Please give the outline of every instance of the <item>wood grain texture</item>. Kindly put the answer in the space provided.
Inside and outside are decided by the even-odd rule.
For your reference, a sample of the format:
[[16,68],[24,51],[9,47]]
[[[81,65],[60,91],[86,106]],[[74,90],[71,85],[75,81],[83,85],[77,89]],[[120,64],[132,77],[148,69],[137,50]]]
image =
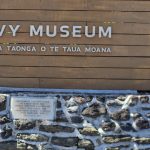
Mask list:
[[[50,0],[52,1],[46,0],[0,0],[0,27],[4,24],[11,24],[16,25],[20,23],[21,27],[17,36],[12,38],[10,29],[6,29],[3,37],[0,37],[0,44],[3,48],[3,51],[0,51],[0,86],[23,87],[53,88],[80,89],[101,89],[110,90],[114,89],[119,90],[123,89],[146,90],[150,90],[150,10],[150,0],[89,0]],[[70,26],[70,34],[73,25],[78,25],[83,26],[87,25],[90,27],[97,26],[112,26],[112,39],[102,38],[98,38],[97,34],[95,38],[86,38],[84,35],[84,29],[82,29],[82,38],[60,38],[60,32],[59,27],[62,25],[66,25]],[[58,25],[57,33],[59,34],[54,38],[49,38],[45,36],[41,37],[29,37],[29,26],[30,24],[39,25]],[[35,46],[37,50],[36,52],[26,52],[8,51],[7,46],[10,45]],[[85,53],[84,48],[89,47],[107,47],[111,48],[111,53]],[[40,47],[44,45],[48,48],[51,46],[59,46],[60,50],[57,54],[51,51],[41,52]],[[79,46],[81,48],[81,52],[68,53],[63,50],[64,45],[66,46],[75,47]]]
[[150,69],[137,69],[111,68],[69,68],[51,67],[0,67],[1,72],[0,77],[13,77],[17,78],[21,77],[26,78],[42,78],[40,77],[49,78],[55,78],[68,79],[66,78],[73,79],[115,79],[149,79]]
[[8,0],[1,0],[0,3],[1,1],[0,9],[17,9],[34,10],[34,9],[41,10],[87,10],[87,0],[75,0],[77,1],[71,0],[41,0],[21,0],[23,1],[17,0],[10,1]]
[[12,21],[35,21],[60,21],[71,22],[69,21],[84,22],[86,21],[91,22],[118,22],[116,23],[121,22],[119,23],[127,22],[146,23],[150,23],[150,20],[147,18],[150,18],[150,12],[126,12],[114,11],[110,12],[108,11],[104,12],[92,11],[51,11],[33,10],[0,10],[0,20],[5,21],[5,20]]
[[17,36],[12,38],[12,36],[10,35],[6,35],[2,37],[4,38],[0,38],[0,44],[7,43],[17,43],[21,44],[22,43],[31,44],[35,43],[33,44],[80,44],[84,45],[86,44],[95,45],[99,44],[106,45],[112,45],[127,46],[131,45],[134,46],[136,45],[141,46],[150,46],[150,35],[122,35],[118,34],[112,35],[112,38],[99,38],[98,35],[92,38],[88,38],[83,35],[79,38],[69,37],[65,38],[61,38],[59,34],[58,36],[52,38],[45,36],[41,37],[39,36],[29,37],[29,34],[27,33],[18,33],[18,35]]
[[140,57],[99,57],[95,57],[69,56],[19,56],[13,55],[15,56],[5,55],[1,55],[0,58],[0,66],[9,66],[16,67],[14,66],[22,67],[20,66],[29,67],[33,67],[31,66],[38,67],[64,67],[69,68],[67,67],[74,68],[117,68],[131,68],[135,69],[140,68],[150,69],[150,58]]
[[148,1],[140,1],[138,0],[134,1],[130,0],[126,1],[110,0],[75,0],[77,1],[71,0],[50,0],[52,1],[46,0],[22,0],[24,1],[16,0],[11,1],[9,0],[1,0],[0,3],[1,1],[0,9],[22,9],[33,10],[31,9],[40,10],[93,10],[104,11],[108,10],[113,11],[150,11],[150,2]]
[[0,86],[3,87],[14,87],[29,88],[35,88],[39,87],[39,79],[35,78],[0,78]]
[[100,79],[62,79],[58,79],[40,78],[0,78],[0,83],[1,87],[12,87],[33,88],[37,87],[40,88],[54,88],[65,89],[63,88],[70,89],[90,89],[109,90],[114,90],[114,89],[118,90],[122,89],[123,90],[129,89],[134,90],[149,90],[150,80],[114,80],[108,79],[110,80]]
[[[37,44],[0,44],[1,48],[2,46],[3,51],[0,51],[0,55],[7,55],[32,56],[85,56],[98,57],[102,57],[107,56],[108,58],[114,56],[120,56],[122,60],[122,57],[134,57],[132,56],[139,57],[149,57],[150,55],[150,46],[122,46],[100,45],[64,45],[68,47],[74,47],[72,48],[79,47],[80,47],[81,51],[82,52],[65,52],[63,48],[65,46],[63,45],[50,45],[44,44],[45,48],[46,46],[47,51],[43,52],[41,50],[41,46],[42,48],[43,44],[39,44],[39,43]],[[85,48],[88,47],[93,47],[100,48],[98,47],[110,48],[112,52],[110,53],[89,52],[90,53],[85,52]],[[21,46],[25,47],[29,46],[30,47],[34,47],[36,48],[36,52],[29,51],[17,51],[11,50],[13,51],[8,50],[7,46]],[[50,50],[49,49],[50,46],[58,46],[59,48],[59,52],[57,52],[57,53]]]
[[[18,32],[21,33],[29,33],[29,27],[30,25],[34,25],[36,27],[40,26],[38,25],[43,25],[45,27],[46,25],[50,25],[48,26],[53,27],[55,25],[57,25],[57,32],[60,33],[60,29],[59,31],[60,26],[65,25],[69,26],[70,28],[69,32],[70,30],[71,32],[72,27],[76,25],[81,26],[83,26],[88,25],[90,30],[92,26],[96,26],[97,29],[98,29],[98,26],[102,26],[106,27],[108,26],[112,26],[112,33],[115,34],[143,34],[150,34],[150,24],[131,23],[115,23],[109,22],[109,21],[104,23],[100,22],[82,22],[83,21],[79,22],[54,22],[48,21],[44,22],[40,21],[7,21],[7,24],[13,24],[14,26],[19,25],[21,26]],[[5,33],[6,34],[10,34],[11,30],[8,28],[6,28]],[[0,26],[6,24],[6,21],[0,21]],[[81,31],[83,35],[84,31],[83,28]],[[43,28],[44,33],[45,32],[45,28]],[[96,29],[96,33],[98,33],[98,30],[97,31]]]
[[136,1],[130,0],[119,0],[121,1],[115,0],[87,0],[88,8],[90,10],[97,10],[102,11],[100,10],[107,11],[105,10],[114,11],[150,11],[150,1],[134,0]]
[[46,79],[42,78],[44,79],[40,79],[40,87],[44,87],[45,88],[49,87],[58,88],[62,88],[63,90],[64,86],[66,89],[91,89],[108,90],[124,90],[128,89],[135,90],[149,90],[150,88],[150,81],[148,80],[117,80],[93,79],[84,79],[80,80],[76,79]]

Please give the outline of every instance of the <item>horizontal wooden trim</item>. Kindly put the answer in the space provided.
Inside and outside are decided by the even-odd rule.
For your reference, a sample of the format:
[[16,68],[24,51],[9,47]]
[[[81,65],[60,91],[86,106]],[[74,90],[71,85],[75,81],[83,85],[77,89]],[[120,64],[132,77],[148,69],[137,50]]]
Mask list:
[[89,57],[71,56],[20,56],[12,55],[14,56],[6,55],[0,55],[0,66],[11,66],[30,67],[34,66],[37,67],[78,67],[82,68],[80,67],[86,68],[84,67],[93,68],[107,67],[112,68],[137,68],[150,68],[150,58],[138,57]]
[[[132,56],[140,57],[144,56],[145,57],[149,57],[150,55],[150,46],[120,46],[102,45],[56,45],[37,44],[0,44],[1,47],[2,45],[3,51],[0,51],[0,55],[17,55],[22,56],[20,55],[29,56],[38,56],[36,55],[45,56],[88,56],[97,57],[106,56],[108,57],[117,56],[134,57]],[[92,52],[85,52],[85,48],[87,47],[105,48],[109,48],[111,49],[111,53],[97,52],[95,50]],[[34,46],[36,50],[36,51],[16,51],[18,50],[14,51],[15,50],[9,51],[7,47],[8,46],[12,46],[18,47],[16,46],[23,47],[30,47],[31,50]],[[82,52],[65,52],[63,46],[64,48],[64,46],[73,48],[74,49],[76,47],[80,47],[81,51]],[[50,46],[55,46],[59,47],[59,52],[54,52],[50,50]],[[42,52],[41,49],[42,46],[45,46],[47,50],[47,51]]]
[[112,1],[108,0],[87,0],[88,4],[88,10],[100,10],[107,11],[105,10],[116,11],[150,11],[150,3],[149,1],[135,0],[123,0],[125,1],[121,0],[120,1],[116,0],[110,0]]
[[128,89],[135,90],[150,90],[150,80],[114,80],[92,79],[58,79],[40,79],[40,87],[43,88],[56,88],[76,89],[91,89],[108,90],[130,90]]
[[1,73],[0,72],[0,77],[14,77],[18,78],[22,77],[27,78],[27,77],[32,78],[61,78],[65,79],[69,78],[72,79],[76,78],[81,79],[150,79],[149,73],[150,75],[150,69],[129,69],[111,68],[68,68],[50,67],[0,67]]
[[39,79],[37,78],[0,78],[0,87],[15,87],[19,88],[17,87],[28,88],[38,88],[39,86]]
[[150,18],[150,12],[111,12],[87,11],[50,11],[32,10],[0,10],[0,20],[5,21],[5,20],[10,21],[33,21],[68,21],[66,22],[75,21],[80,22],[80,21],[103,22],[111,22],[115,23],[125,22],[147,23],[150,23],[150,20],[147,18]]
[[21,0],[23,1],[17,0],[10,1],[8,0],[2,0],[2,6],[1,4],[0,9],[25,9],[29,10],[31,9],[50,10],[83,10],[87,9],[87,0],[75,0],[77,1],[69,0],[49,0],[51,1],[47,0]]
[[112,33],[115,34],[137,34],[135,35],[142,34],[150,34],[150,29],[149,31],[150,26],[149,24],[145,24],[133,23],[112,23],[108,21],[109,22],[102,23],[94,22],[90,23],[92,22],[87,22],[87,24],[89,27],[90,28],[92,26],[96,26],[96,27],[100,26],[100,25],[105,27],[106,25],[106,27],[110,25],[112,28]]
[[71,0],[50,0],[52,1],[46,0],[21,0],[23,1],[17,0],[10,1],[8,0],[2,0],[0,7],[0,9],[33,9],[52,10],[97,10],[104,11],[102,10],[119,11],[150,11],[150,2],[148,1],[137,1],[139,0],[133,1],[122,1],[115,0],[111,1],[103,0],[75,0],[77,1]]
[[[112,28],[112,33],[115,34],[150,34],[150,29],[149,31],[150,26],[149,24],[145,24],[131,23],[115,23],[109,22],[109,21],[104,23],[100,22],[81,22],[52,22],[48,21],[46,22],[38,21],[40,22],[28,21],[7,21],[7,24],[10,24],[16,26],[16,25],[20,25],[19,31],[17,32],[25,33],[29,33],[29,29],[30,25],[34,25],[36,27],[40,26],[38,25],[43,25],[44,27],[47,25],[48,25],[53,28],[54,25],[57,25],[57,32],[60,33],[60,29],[59,31],[60,26],[65,25],[66,25],[70,26],[70,30],[71,32],[71,28],[76,25],[79,26],[84,26],[88,25],[90,30],[91,28],[91,26],[96,26],[97,29],[98,29],[98,26],[105,26],[103,27],[111,26]],[[5,29],[5,34],[10,34],[11,30],[8,28]],[[0,21],[0,26],[6,24],[6,21]],[[82,28],[82,33],[84,33],[84,31]],[[97,31],[96,29],[96,33],[98,33],[98,30]],[[44,29],[43,29],[45,33],[45,27]]]
[[0,87],[8,87],[27,88],[47,88],[72,89],[89,89],[108,90],[130,90],[128,89],[135,90],[150,90],[150,80],[118,80],[106,79],[108,80],[102,79],[58,79],[42,78],[38,79],[40,78],[0,78]]
[[92,38],[88,38],[84,36],[83,36],[79,38],[67,37],[69,38],[63,38],[58,35],[57,37],[51,38],[45,36],[41,37],[35,37],[37,36],[31,37],[29,37],[29,34],[25,33],[18,33],[18,35],[17,36],[12,38],[12,36],[10,35],[6,35],[2,37],[4,38],[0,38],[0,42],[1,44],[6,43],[25,43],[34,44],[32,43],[39,44],[72,44],[80,44],[84,45],[89,44],[95,44],[112,45],[116,45],[120,46],[131,45],[135,46],[139,45],[144,46],[150,46],[150,35],[112,35],[112,38],[98,38],[98,34],[97,36]]

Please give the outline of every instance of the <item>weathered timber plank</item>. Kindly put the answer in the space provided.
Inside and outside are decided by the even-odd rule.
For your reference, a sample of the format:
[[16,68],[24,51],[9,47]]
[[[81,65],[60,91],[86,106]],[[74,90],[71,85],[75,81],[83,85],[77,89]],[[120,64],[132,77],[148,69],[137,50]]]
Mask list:
[[[115,33],[124,34],[150,34],[150,24],[146,24],[130,23],[115,23],[107,22],[103,23],[99,22],[100,23],[94,22],[61,22],[49,22],[51,21],[43,22],[23,21],[0,21],[0,28],[3,25],[7,24],[8,25],[10,24],[16,26],[16,25],[20,25],[18,32],[22,32],[29,33],[29,29],[30,25],[34,25],[36,27],[40,26],[38,25],[43,25],[45,27],[47,25],[49,25],[51,30],[53,31],[54,24],[55,25],[57,25],[57,32],[60,33],[60,26],[64,25],[68,25],[70,27],[69,30],[70,32],[72,28],[72,27],[76,25],[79,26],[84,26],[88,25],[89,26],[89,30],[91,30],[92,26],[96,26],[96,33],[98,33],[98,26],[105,26],[103,27],[111,26],[112,28],[112,33],[117,34]],[[5,30],[5,34],[10,34],[11,31],[10,28],[6,28]],[[84,29],[82,28],[81,32],[84,33]],[[43,30],[45,33],[45,28]]]
[[75,0],[77,1],[71,0],[50,0],[52,1],[46,0],[21,0],[23,1],[17,0],[12,0],[14,1],[6,0],[1,0],[0,10],[1,9],[28,9],[32,9],[51,10],[97,10],[101,11],[105,10],[114,11],[150,11],[150,2],[148,1],[121,1],[115,0],[111,1],[103,0]]
[[20,88],[18,87],[27,88],[38,88],[39,86],[39,79],[35,78],[0,78],[0,87],[15,87]]
[[19,66],[30,67],[34,66],[39,67],[37,66],[46,67],[84,67],[82,68],[86,67],[90,68],[99,67],[119,68],[142,68],[150,68],[150,58],[138,57],[89,57],[71,56],[47,56],[19,56],[13,55],[15,56],[5,55],[1,55],[0,58],[0,66]]
[[70,37],[64,38],[60,37],[59,35],[56,37],[51,38],[46,36],[40,37],[38,36],[30,37],[28,33],[18,33],[17,36],[12,38],[12,36],[10,35],[6,35],[1,38],[0,37],[0,42],[1,44],[6,43],[27,43],[32,44],[30,43],[43,44],[80,44],[84,45],[89,44],[101,44],[105,45],[109,44],[110,45],[127,46],[132,45],[137,46],[135,45],[149,46],[150,44],[150,35],[117,35],[115,34],[111,36],[113,37],[109,39],[107,38],[98,38],[98,35],[92,38],[88,38],[83,35],[79,38]]
[[136,1],[130,0],[125,0],[127,1],[119,0],[121,1],[115,0],[87,0],[88,6],[88,10],[100,10],[107,11],[105,10],[114,11],[150,11],[150,1],[143,1],[137,0],[139,1],[135,0]]
[[31,9],[50,10],[83,10],[87,9],[87,0],[75,0],[77,1],[71,0],[62,0],[64,1],[60,0],[31,0],[33,1],[29,0],[15,0],[11,1],[7,0],[1,0],[0,3],[1,1],[0,9],[25,9],[29,10],[29,9],[33,10]]
[[150,18],[150,12],[114,12],[116,11],[109,12],[87,11],[50,11],[32,10],[0,10],[0,20],[5,21],[5,20],[12,21],[26,21],[24,20],[33,21],[68,21],[66,22],[74,21],[81,22],[79,21],[85,22],[83,21],[100,22],[127,22],[146,23],[150,23],[150,20],[147,18]]
[[[115,56],[126,56],[131,57],[136,56],[140,57],[144,56],[145,57],[149,57],[150,55],[150,46],[123,46],[99,45],[56,45],[30,44],[8,44],[10,45],[4,44],[0,44],[3,50],[1,52],[0,50],[0,55],[14,55],[37,56],[37,55],[44,56],[99,56],[97,57],[106,56],[110,57]],[[111,53],[107,53],[95,52],[96,51],[90,52],[85,52],[85,48],[89,47],[87,48],[91,47],[92,49],[93,47],[98,48],[110,48],[112,52]],[[74,49],[76,48],[74,47],[80,47],[81,51],[82,52],[65,52],[64,50],[64,46],[66,47],[70,47]],[[53,46],[58,46],[59,48],[59,52],[54,52],[50,50],[50,46],[51,48]],[[16,49],[21,49],[21,47],[25,48],[29,47],[29,49],[32,49],[34,47],[36,50],[36,52],[31,50],[29,51],[18,50]],[[43,52],[41,51],[41,47],[44,46],[45,46],[47,50],[48,51]],[[15,46],[15,50],[9,50],[7,47],[7,46],[11,46],[11,49]]]
[[[114,80],[108,79],[110,80],[98,79],[59,79],[41,78],[42,79],[34,78],[0,78],[0,86],[3,87],[8,87],[27,88],[52,88],[75,89],[89,89],[108,90],[130,90],[128,89],[135,90],[149,90],[150,88],[150,80]],[[39,84],[40,82],[40,86]]]
[[76,89],[90,89],[107,90],[130,90],[128,89],[135,90],[150,90],[150,80],[113,80],[91,79],[57,79],[50,79],[42,78],[44,79],[40,79],[40,87],[43,88],[55,88]]
[[0,77],[21,77],[28,78],[26,77],[33,78],[64,78],[64,79],[68,78],[73,79],[75,78],[82,79],[86,78],[91,79],[133,79],[150,79],[149,73],[150,75],[150,69],[136,69],[110,68],[69,68],[51,67],[0,67],[1,73],[0,72]]

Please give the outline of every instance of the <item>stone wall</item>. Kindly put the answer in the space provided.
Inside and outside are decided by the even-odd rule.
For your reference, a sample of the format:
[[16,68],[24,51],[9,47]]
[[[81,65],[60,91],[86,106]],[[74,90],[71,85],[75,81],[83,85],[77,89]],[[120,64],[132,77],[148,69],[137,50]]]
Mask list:
[[[2,94],[0,96],[0,150],[13,150],[17,149],[22,150],[150,150],[150,99],[149,95],[84,95],[60,94],[62,95],[48,94],[57,97],[57,104],[55,120],[54,121],[46,120],[13,120],[11,116],[10,105],[11,95],[21,95],[19,94],[10,94],[6,95]],[[26,94],[26,96],[34,96],[31,94]],[[42,96],[40,93],[40,95],[36,94],[36,96]],[[25,96],[23,93],[22,96]]]

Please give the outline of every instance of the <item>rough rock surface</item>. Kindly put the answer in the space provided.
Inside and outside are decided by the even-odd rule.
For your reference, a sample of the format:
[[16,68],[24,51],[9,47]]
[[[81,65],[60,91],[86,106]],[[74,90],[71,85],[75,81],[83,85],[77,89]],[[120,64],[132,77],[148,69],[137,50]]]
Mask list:
[[93,145],[92,141],[88,140],[80,140],[78,143],[78,147],[81,148],[85,148],[87,150],[94,150],[94,143]]
[[97,103],[92,104],[90,107],[84,109],[82,113],[83,116],[91,117],[95,117],[94,118],[98,117],[107,113],[107,111],[104,105],[101,105]]
[[112,119],[119,121],[126,121],[130,119],[130,113],[128,109],[123,109],[119,111],[117,111],[115,112],[110,115]]
[[15,121],[15,128],[18,130],[28,130],[32,129],[36,126],[36,122],[34,121],[22,121],[19,120]]
[[[41,120],[25,120],[13,119],[12,117],[10,104],[10,100],[5,94],[0,94],[0,150],[135,150],[135,148],[138,150],[149,150],[150,148],[150,97],[148,94],[142,95],[91,95],[74,94],[70,95],[65,94],[61,95],[49,94],[57,97],[56,102],[56,114],[53,120],[45,120],[41,118]],[[21,95],[26,96],[26,93]],[[7,96],[11,96],[11,94]]]
[[16,150],[17,148],[17,142],[13,141],[7,141],[5,142],[1,142],[0,145],[0,149],[3,150]]
[[18,139],[23,140],[34,142],[41,142],[48,141],[48,137],[44,135],[38,134],[32,134],[34,133],[31,134],[27,133],[29,134],[25,133],[21,133],[23,134],[17,134],[17,139],[20,140]]
[[66,138],[62,137],[64,138],[60,137],[52,137],[51,142],[52,144],[61,146],[68,147],[77,146],[78,142],[78,138],[74,137],[70,137]]
[[39,129],[40,131],[47,132],[55,133],[56,132],[66,132],[70,133],[74,132],[75,129],[70,127],[63,126],[57,125],[41,125]]
[[0,95],[0,111],[2,111],[6,109],[6,107],[7,97],[3,95]]
[[6,115],[2,116],[0,116],[0,125],[1,125],[12,122],[12,119],[11,119]]
[[93,136],[98,136],[99,134],[99,133],[97,129],[93,127],[86,127],[84,128],[79,130],[80,133],[84,135]]

